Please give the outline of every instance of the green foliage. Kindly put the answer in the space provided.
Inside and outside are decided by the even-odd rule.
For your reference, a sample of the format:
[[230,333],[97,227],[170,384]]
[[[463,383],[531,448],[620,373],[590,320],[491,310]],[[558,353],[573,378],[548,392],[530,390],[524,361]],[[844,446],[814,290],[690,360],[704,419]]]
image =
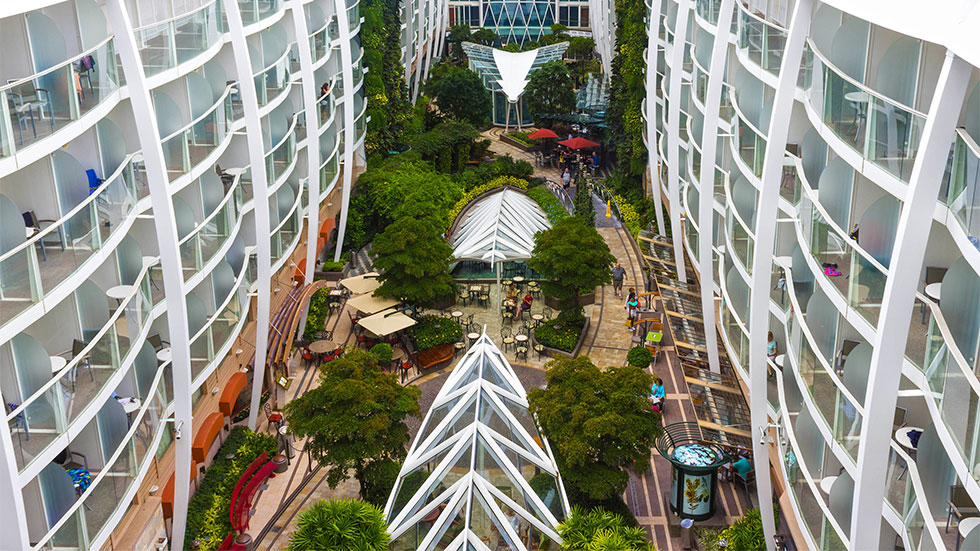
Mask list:
[[393,349],[388,343],[378,343],[372,347],[369,351],[379,365],[385,365],[391,362],[393,355]]
[[507,137],[523,144],[530,147],[535,146],[539,143],[539,140],[529,138],[529,132],[512,132],[505,135]]
[[627,362],[629,365],[644,369],[648,366],[653,359],[653,353],[644,346],[637,346],[630,349],[627,356]]
[[595,44],[594,40],[592,38],[582,37],[572,37],[569,41],[569,46],[566,52],[566,56],[571,59],[579,60],[592,58],[594,54]]
[[439,81],[438,88],[434,90],[435,94],[435,102],[441,112],[454,119],[467,122],[476,127],[484,127],[490,119],[492,107],[492,100],[480,77],[474,72],[462,67],[450,67]]
[[554,60],[546,63],[530,74],[528,83],[524,93],[530,113],[537,121],[542,114],[565,114],[573,112],[576,107],[576,98],[572,78],[566,65],[563,60]]
[[418,399],[422,392],[416,387],[399,385],[396,375],[383,372],[372,354],[354,349],[346,352],[344,356],[320,366],[320,384],[285,405],[284,412],[292,433],[300,438],[307,437],[307,449],[327,470],[327,481],[331,488],[346,478],[349,470],[353,469],[355,478],[361,483],[361,498],[377,500],[379,478],[384,480],[390,468],[374,464],[402,461],[407,453],[405,446],[409,439],[408,429],[404,421],[407,416],[419,414]]
[[641,472],[649,467],[651,446],[660,434],[660,416],[650,410],[648,403],[653,377],[634,366],[612,367],[600,371],[587,357],[581,356],[573,359],[559,358],[547,363],[546,389],[532,389],[527,395],[530,407],[555,452],[557,462],[566,486],[593,499],[605,499],[622,494],[628,481],[628,468]]
[[303,335],[303,340],[310,341],[316,340],[315,334],[325,330],[324,323],[329,314],[329,306],[330,298],[329,293],[330,289],[325,287],[318,290],[311,296],[308,313]]
[[[200,551],[209,551],[217,549],[225,537],[232,529],[229,517],[229,510],[232,492],[243,472],[262,452],[266,452],[270,458],[277,452],[277,443],[274,437],[253,432],[242,426],[237,426],[232,429],[188,504],[187,526],[184,541],[184,548],[190,549],[194,540],[200,541]],[[225,457],[230,454],[235,454],[231,460]]]
[[574,215],[582,220],[586,224],[590,226],[594,224],[596,214],[591,192],[588,186],[581,183],[576,188],[576,193],[573,199]]
[[647,163],[647,151],[643,141],[644,124],[640,105],[645,96],[644,60],[643,53],[647,45],[646,8],[644,0],[615,0],[616,26],[616,50],[611,66],[609,106],[606,113],[607,129],[605,143],[613,144],[618,164],[617,171],[635,187],[642,186],[642,175]]
[[344,266],[350,261],[351,254],[348,250],[342,253],[339,261],[335,261],[329,260],[322,263],[321,270],[325,272],[337,272],[342,271]]
[[450,262],[454,260],[452,248],[442,235],[444,228],[443,221],[434,216],[426,216],[424,211],[418,211],[416,217],[408,216],[397,219],[375,238],[372,247],[372,254],[378,255],[373,265],[381,271],[379,278],[381,285],[375,292],[377,296],[393,298],[406,303],[421,306],[430,304],[439,298],[452,294],[455,289],[455,283],[449,271]]
[[726,549],[732,551],[762,551],[766,549],[765,538],[762,523],[760,509],[753,508],[746,511],[744,516],[735,521],[730,527],[721,532],[718,538],[718,547],[722,547],[723,540],[727,545]]
[[[237,423],[243,421],[248,418],[249,414],[249,408],[247,407],[240,411],[235,414],[231,419],[231,423]],[[271,396],[271,392],[266,392],[261,395],[259,405],[259,409],[261,409]]]
[[416,325],[406,330],[407,334],[413,339],[418,350],[423,350],[444,344],[451,344],[457,342],[462,338],[463,332],[461,325],[453,319],[449,318],[431,315],[427,315],[419,318]]
[[401,3],[397,0],[366,0],[361,6],[361,15],[365,18],[359,33],[364,53],[362,63],[367,69],[364,82],[364,91],[367,102],[367,114],[370,118],[365,144],[368,155],[386,155],[405,141],[407,134],[411,134],[415,114],[408,99],[403,66],[401,62]]
[[321,500],[300,513],[296,530],[290,537],[288,551],[319,551],[329,549],[335,551],[387,551],[390,538],[381,508],[363,501],[351,500]]
[[618,207],[623,222],[634,238],[638,235],[643,226],[643,222],[641,217],[634,206],[626,200],[626,198],[620,195],[613,195]]
[[725,529],[710,527],[696,527],[693,528],[693,536],[697,543],[698,547],[701,551],[726,551],[718,546],[718,538]]
[[462,170],[469,159],[470,152],[472,145],[479,137],[479,133],[468,122],[449,121],[439,124],[431,130],[415,138],[412,145],[417,150],[424,160],[432,162],[436,169],[443,174],[457,173]]
[[520,43],[515,42],[510,42],[501,48],[503,51],[515,53],[523,51]]
[[510,176],[500,176],[484,184],[471,189],[464,194],[449,212],[449,220],[450,226],[465,206],[482,194],[493,189],[507,185],[521,189],[526,190],[528,185],[528,181]]
[[550,228],[536,235],[532,257],[528,262],[529,266],[544,277],[541,287],[545,294],[556,298],[563,304],[563,310],[579,310],[576,300],[583,289],[590,290],[611,281],[610,267],[616,261],[604,240],[592,226],[585,224],[578,216],[561,219]]
[[556,196],[546,188],[542,186],[533,188],[528,190],[527,195],[538,203],[538,204],[548,217],[549,221],[553,224],[569,216],[568,212]]
[[488,46],[492,45],[499,40],[499,37],[492,29],[482,28],[473,33],[472,38],[479,43]]
[[568,352],[573,351],[580,337],[584,323],[584,317],[576,309],[572,314],[559,316],[555,319],[540,324],[535,330],[535,340],[545,346]]
[[590,511],[573,505],[569,516],[556,528],[563,539],[562,549],[569,551],[652,551],[656,548],[647,540],[645,530],[638,526],[629,526],[623,517],[597,507]]
[[[454,178],[466,191],[502,176],[508,176],[528,181],[533,175],[533,167],[529,162],[522,160],[515,161],[510,155],[503,155],[496,158],[491,162],[468,168],[462,172],[454,175]],[[478,142],[473,146],[482,147],[482,143]]]
[[381,508],[385,505],[399,474],[401,467],[401,462],[392,460],[380,460],[367,464],[361,474],[361,497],[366,501]]

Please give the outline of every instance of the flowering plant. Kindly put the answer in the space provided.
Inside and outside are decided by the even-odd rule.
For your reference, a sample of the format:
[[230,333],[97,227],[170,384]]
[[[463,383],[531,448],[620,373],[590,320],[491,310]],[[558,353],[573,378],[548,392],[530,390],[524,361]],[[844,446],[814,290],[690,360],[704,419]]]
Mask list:
[[419,318],[417,324],[406,331],[410,337],[415,340],[416,348],[420,351],[444,344],[451,344],[459,341],[463,337],[462,325],[450,318],[432,315],[427,315]]

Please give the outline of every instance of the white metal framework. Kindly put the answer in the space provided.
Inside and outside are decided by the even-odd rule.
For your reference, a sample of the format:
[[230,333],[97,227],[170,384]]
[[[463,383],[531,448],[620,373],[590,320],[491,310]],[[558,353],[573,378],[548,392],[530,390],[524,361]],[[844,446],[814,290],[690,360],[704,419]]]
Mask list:
[[503,188],[476,200],[461,216],[466,216],[453,233],[451,240],[455,257],[460,260],[472,260],[493,263],[529,259],[534,246],[534,237],[537,233],[551,227],[547,217],[534,200],[523,193],[509,188]]
[[524,389],[504,356],[485,333],[470,349],[447,379],[425,417],[385,508],[394,550],[425,549],[473,549],[488,551],[499,546],[522,551],[562,540],[554,528],[569,513],[567,499],[548,441],[541,436],[529,411]]

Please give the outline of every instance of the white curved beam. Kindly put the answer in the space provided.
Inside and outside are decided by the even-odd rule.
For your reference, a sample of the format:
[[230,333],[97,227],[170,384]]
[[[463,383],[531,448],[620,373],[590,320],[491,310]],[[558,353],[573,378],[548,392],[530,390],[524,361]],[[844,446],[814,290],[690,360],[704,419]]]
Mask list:
[[687,279],[681,219],[679,149],[680,135],[679,131],[680,121],[680,102],[683,73],[683,64],[689,15],[693,5],[691,0],[679,0],[674,30],[674,40],[670,65],[672,69],[669,84],[669,102],[667,116],[667,151],[665,155],[670,161],[668,165],[668,197],[670,208],[671,229],[678,279],[684,283]]

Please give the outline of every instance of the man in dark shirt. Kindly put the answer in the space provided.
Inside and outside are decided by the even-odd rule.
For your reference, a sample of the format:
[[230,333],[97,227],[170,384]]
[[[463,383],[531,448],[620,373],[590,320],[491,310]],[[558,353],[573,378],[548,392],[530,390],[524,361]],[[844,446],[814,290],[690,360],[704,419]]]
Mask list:
[[622,287],[624,279],[626,276],[626,272],[624,268],[622,268],[621,264],[617,262],[612,270],[612,274],[614,291],[618,298],[622,298]]

